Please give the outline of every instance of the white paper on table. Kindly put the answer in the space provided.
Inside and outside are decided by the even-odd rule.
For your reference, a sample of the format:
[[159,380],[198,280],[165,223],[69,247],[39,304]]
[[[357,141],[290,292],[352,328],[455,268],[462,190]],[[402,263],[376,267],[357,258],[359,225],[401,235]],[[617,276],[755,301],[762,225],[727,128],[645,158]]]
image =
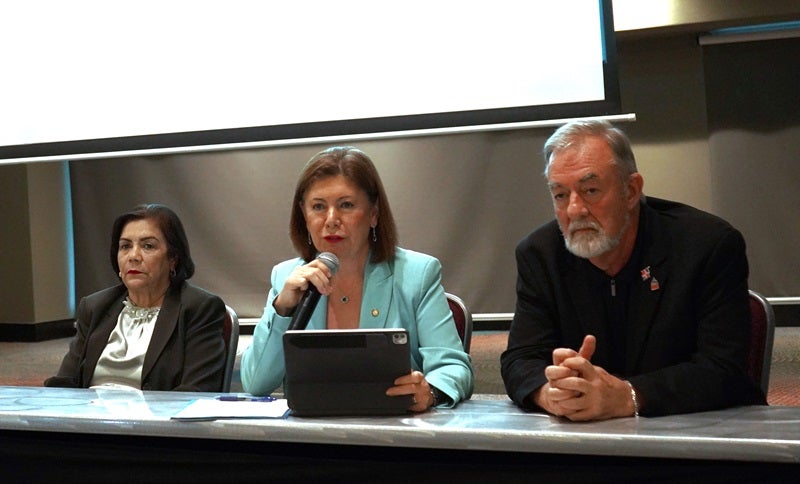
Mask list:
[[216,399],[196,399],[176,414],[170,417],[174,420],[195,421],[207,421],[221,419],[249,419],[272,418],[284,418],[288,413],[288,403],[286,399],[276,399],[272,401],[223,401]]

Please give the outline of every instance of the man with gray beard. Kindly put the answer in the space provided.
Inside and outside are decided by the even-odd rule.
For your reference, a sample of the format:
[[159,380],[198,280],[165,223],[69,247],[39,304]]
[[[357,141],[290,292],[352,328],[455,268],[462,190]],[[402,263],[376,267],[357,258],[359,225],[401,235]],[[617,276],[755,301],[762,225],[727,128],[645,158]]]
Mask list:
[[605,121],[589,120],[568,123],[557,130],[545,144],[545,177],[552,196],[556,219],[530,233],[517,245],[517,301],[506,350],[501,357],[501,369],[507,393],[517,405],[578,421],[634,416],[651,416],[701,411],[746,404],[766,404],[765,396],[746,374],[747,344],[749,336],[748,267],[743,236],[724,220],[683,204],[643,196],[643,177],[638,173],[629,140],[623,132]]

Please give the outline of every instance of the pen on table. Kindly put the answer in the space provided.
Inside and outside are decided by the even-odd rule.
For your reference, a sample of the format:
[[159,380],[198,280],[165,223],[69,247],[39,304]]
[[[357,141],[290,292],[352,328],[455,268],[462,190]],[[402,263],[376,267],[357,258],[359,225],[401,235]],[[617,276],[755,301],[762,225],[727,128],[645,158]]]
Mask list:
[[233,395],[221,395],[216,398],[220,401],[238,401],[261,402],[271,402],[276,400],[276,398],[269,396],[257,397],[253,397]]

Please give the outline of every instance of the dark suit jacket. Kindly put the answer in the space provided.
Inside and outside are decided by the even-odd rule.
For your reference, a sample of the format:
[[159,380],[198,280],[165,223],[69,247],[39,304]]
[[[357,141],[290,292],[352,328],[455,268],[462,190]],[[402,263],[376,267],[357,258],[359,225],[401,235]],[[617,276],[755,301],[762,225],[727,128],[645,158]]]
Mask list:
[[[747,347],[749,335],[749,311],[747,289],[748,267],[743,236],[722,219],[682,204],[649,197],[642,203],[639,228],[642,269],[649,267],[649,277],[633,284],[629,311],[624,374],[617,376],[630,380],[642,404],[642,415],[659,415],[700,411],[742,404],[765,403],[764,396],[746,376]],[[535,408],[528,395],[546,382],[543,369],[552,362],[552,351],[557,347],[579,348],[585,334],[595,334],[598,345],[592,363],[609,367],[608,328],[595,317],[605,309],[595,287],[576,273],[578,258],[568,252],[556,221],[552,221],[526,236],[516,248],[518,272],[516,309],[509,336],[508,348],[501,357],[501,369],[508,395],[523,408]]]
[[[182,391],[199,391],[216,392],[221,390],[224,370],[225,350],[222,331],[226,310],[223,301],[217,296],[185,282],[178,287],[171,287],[164,300],[144,359],[141,390]],[[63,361],[57,375],[45,381],[45,386],[89,388],[98,361],[116,324],[127,293],[125,286],[120,284],[85,297],[80,302],[77,313],[77,332]]]

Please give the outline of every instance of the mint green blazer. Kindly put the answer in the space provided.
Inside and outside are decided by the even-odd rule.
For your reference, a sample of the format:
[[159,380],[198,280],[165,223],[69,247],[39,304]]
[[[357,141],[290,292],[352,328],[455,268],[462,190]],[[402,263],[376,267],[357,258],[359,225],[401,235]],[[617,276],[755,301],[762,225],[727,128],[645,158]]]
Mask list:
[[[368,263],[365,272],[360,321],[360,328],[405,328],[409,333],[412,369],[423,372],[427,381],[450,398],[440,406],[450,407],[471,396],[473,389],[473,370],[469,356],[463,350],[441,281],[441,265],[437,258],[397,247],[395,259],[378,264]],[[244,390],[255,395],[268,395],[283,383],[285,372],[282,338],[292,318],[279,316],[273,308],[273,301],[280,292],[286,279],[295,267],[305,264],[301,257],[276,264],[271,273],[271,287],[264,312],[254,331],[251,345],[245,350],[241,362],[241,378]],[[328,297],[322,296],[309,322],[308,329],[325,329]]]

